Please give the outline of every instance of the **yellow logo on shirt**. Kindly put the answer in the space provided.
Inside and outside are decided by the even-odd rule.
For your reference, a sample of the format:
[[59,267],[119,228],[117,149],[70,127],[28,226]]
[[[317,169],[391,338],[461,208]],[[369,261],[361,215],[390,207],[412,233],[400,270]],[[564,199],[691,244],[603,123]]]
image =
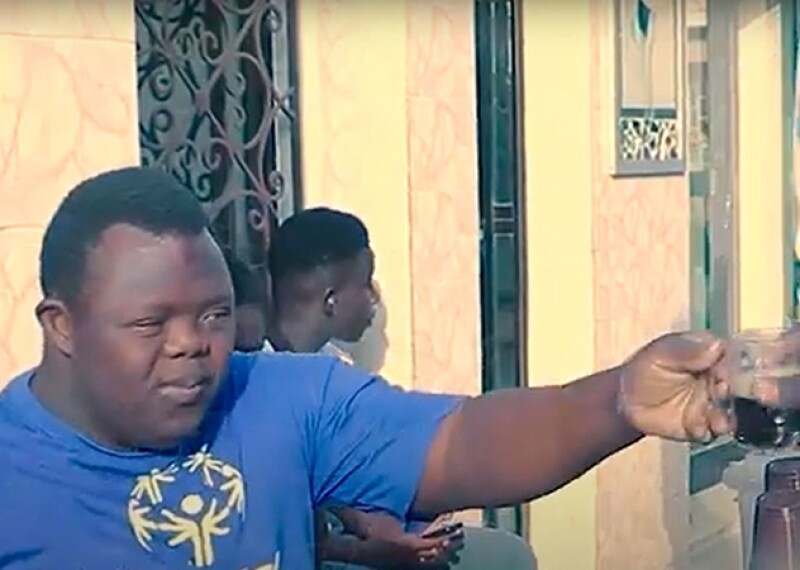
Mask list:
[[[130,526],[139,545],[147,551],[152,551],[155,546],[165,544],[170,548],[186,549],[192,566],[199,568],[211,567],[215,561],[215,540],[230,533],[232,523],[244,521],[245,509],[245,485],[241,474],[238,469],[216,458],[205,447],[179,463],[174,463],[163,469],[156,469],[137,478],[128,500],[127,515]],[[179,495],[170,492],[170,487],[180,479],[182,483],[188,478],[194,478],[198,483],[192,486],[198,491]]]

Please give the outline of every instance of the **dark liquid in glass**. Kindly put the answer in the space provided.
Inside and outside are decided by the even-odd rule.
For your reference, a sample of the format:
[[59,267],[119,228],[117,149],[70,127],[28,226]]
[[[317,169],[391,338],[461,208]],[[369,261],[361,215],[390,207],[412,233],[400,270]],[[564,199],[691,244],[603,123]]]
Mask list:
[[743,398],[734,398],[732,402],[733,412],[736,419],[736,429],[735,438],[741,443],[755,447],[774,448],[788,447],[796,445],[800,442],[800,410],[766,407],[754,400]]
[[800,458],[794,457],[775,459],[767,464],[765,481],[766,485],[765,488],[766,492],[777,491],[800,491]]

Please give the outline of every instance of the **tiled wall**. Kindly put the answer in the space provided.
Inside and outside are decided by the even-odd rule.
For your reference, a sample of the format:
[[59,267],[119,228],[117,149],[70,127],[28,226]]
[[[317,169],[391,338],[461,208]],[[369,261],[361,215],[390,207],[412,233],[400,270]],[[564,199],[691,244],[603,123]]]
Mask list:
[[132,0],[3,0],[0,4],[0,387],[11,375],[35,364],[40,352],[41,337],[32,311],[39,297],[37,278],[37,258],[43,228],[63,194],[82,179],[107,168],[138,162],[138,153]]
[[[613,23],[610,3],[593,2],[591,59],[592,189],[592,237],[595,313],[595,359],[598,370],[619,363],[641,345],[664,332],[689,328],[689,190],[684,176],[616,179],[611,177],[613,113]],[[678,566],[688,550],[689,528],[688,467],[686,446],[647,439],[603,463],[597,470],[597,570],[612,570],[627,567],[635,560],[637,570],[661,570]]]
[[353,211],[367,222],[377,254],[377,276],[386,308],[363,342],[352,348],[359,363],[382,372],[397,384],[429,390],[476,392],[480,388],[478,295],[477,166],[474,52],[471,0],[451,0],[375,2],[371,0],[311,0],[300,3],[299,40],[304,192],[306,205],[329,204]]
[[[479,386],[478,307],[477,180],[472,5],[469,0],[376,3],[366,0],[313,0],[300,5],[304,178],[308,204],[323,202],[351,209],[363,216],[370,227],[379,259],[378,276],[388,309],[364,343],[355,349],[364,364],[383,371],[402,384],[436,390],[476,392]],[[62,195],[78,181],[105,168],[138,162],[133,2],[125,0],[77,0],[58,2],[43,0],[11,0],[0,3],[0,262],[0,379],[35,363],[40,349],[39,330],[31,312],[39,294],[36,279],[36,258],[43,227]]]
[[426,2],[410,0],[406,2],[407,55],[406,96],[407,111],[411,239],[412,319],[415,385],[428,390],[477,393],[480,387],[479,322],[478,186],[477,124],[473,7],[471,0],[433,0]]

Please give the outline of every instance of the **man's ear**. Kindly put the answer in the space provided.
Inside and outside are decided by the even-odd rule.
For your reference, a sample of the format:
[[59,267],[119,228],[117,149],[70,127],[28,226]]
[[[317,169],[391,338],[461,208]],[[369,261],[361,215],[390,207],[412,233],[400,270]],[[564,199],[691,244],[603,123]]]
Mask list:
[[73,338],[72,315],[66,306],[62,301],[55,299],[43,299],[36,307],[35,314],[44,332],[45,338],[67,357],[72,355],[74,342]]
[[336,296],[335,291],[331,288],[327,288],[324,295],[323,308],[324,313],[327,317],[331,317],[335,314],[336,308]]

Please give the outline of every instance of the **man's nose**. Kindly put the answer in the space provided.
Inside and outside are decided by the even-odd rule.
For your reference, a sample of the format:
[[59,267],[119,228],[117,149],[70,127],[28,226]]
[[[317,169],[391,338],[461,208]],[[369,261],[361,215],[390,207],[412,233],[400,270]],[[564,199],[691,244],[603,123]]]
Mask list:
[[181,322],[183,323],[174,323],[169,329],[169,333],[167,338],[166,349],[167,354],[172,357],[194,357],[203,356],[207,354],[209,350],[209,345],[208,334],[199,323]]

